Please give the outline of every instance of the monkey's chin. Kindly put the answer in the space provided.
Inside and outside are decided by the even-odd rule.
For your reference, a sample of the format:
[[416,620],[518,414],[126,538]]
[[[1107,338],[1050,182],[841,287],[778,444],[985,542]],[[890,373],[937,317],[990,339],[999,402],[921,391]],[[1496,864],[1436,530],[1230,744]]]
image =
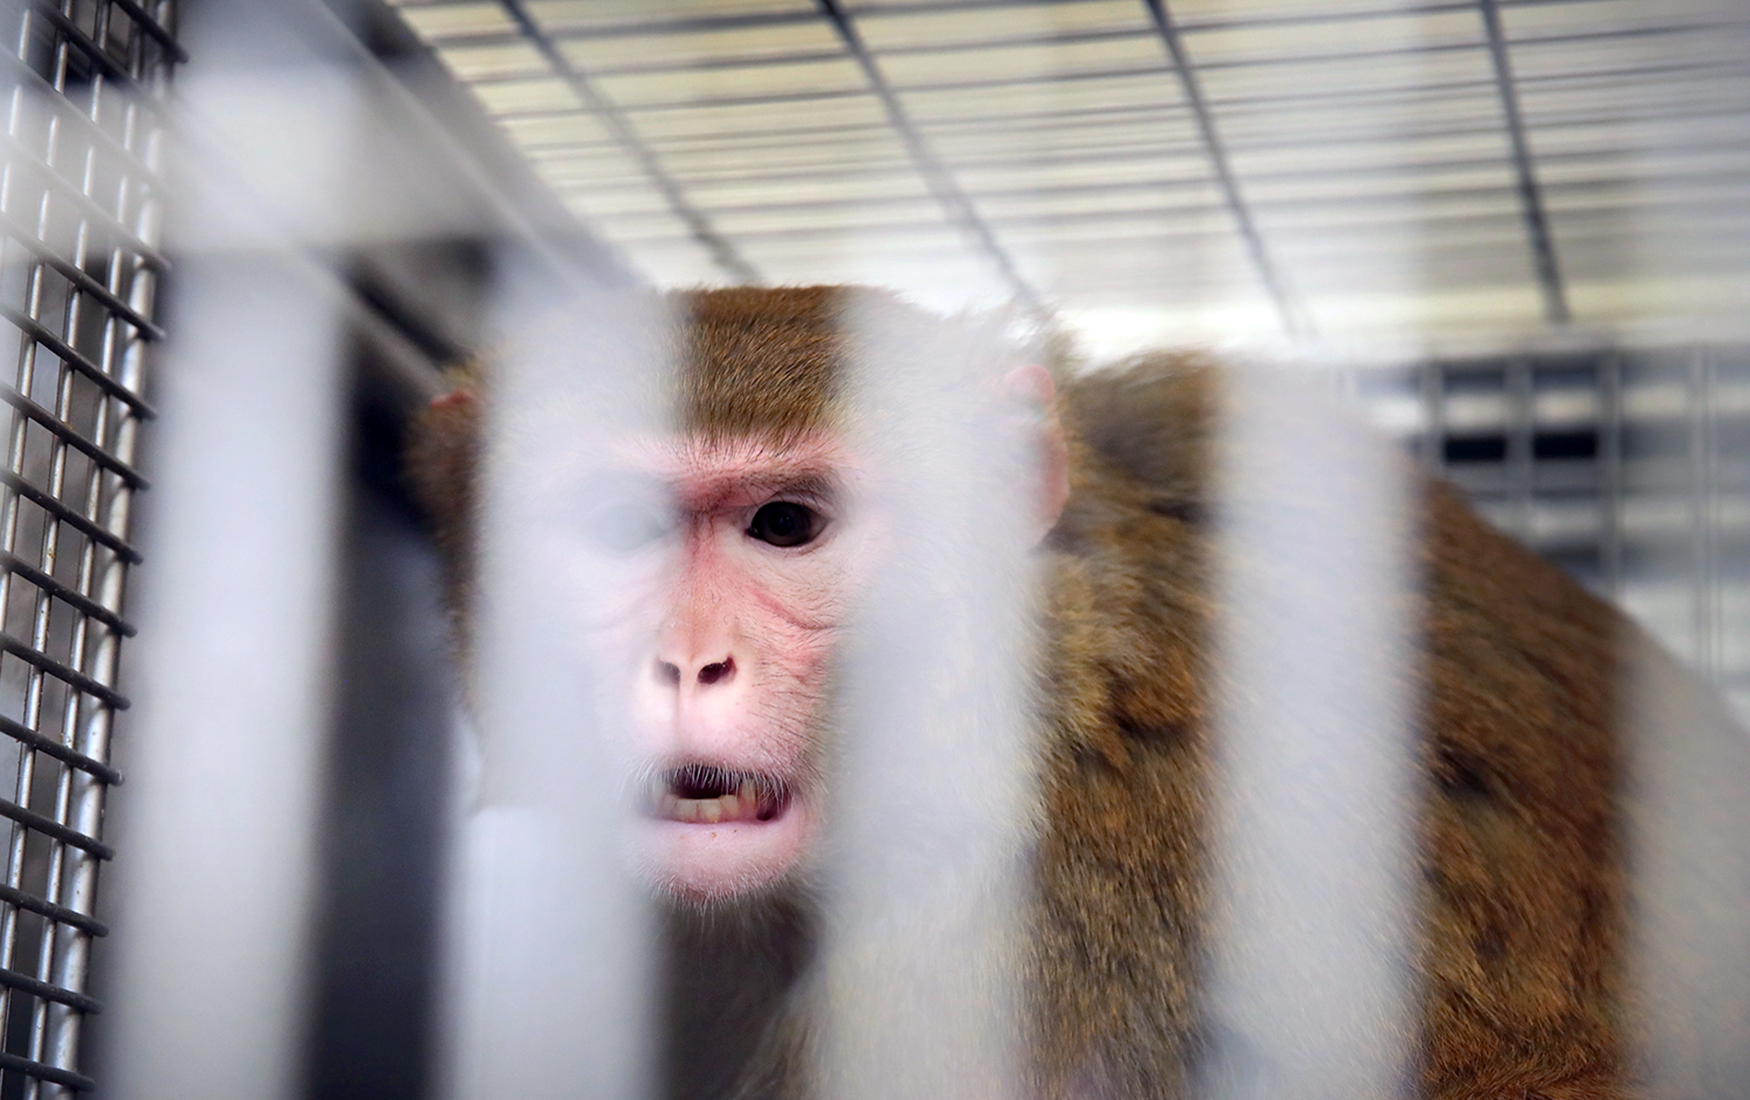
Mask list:
[[636,827],[641,866],[653,887],[679,902],[708,905],[757,896],[781,885],[797,871],[815,834],[815,817],[804,799],[792,799],[779,814],[769,820],[742,820],[718,823],[680,821],[657,817],[642,817]]

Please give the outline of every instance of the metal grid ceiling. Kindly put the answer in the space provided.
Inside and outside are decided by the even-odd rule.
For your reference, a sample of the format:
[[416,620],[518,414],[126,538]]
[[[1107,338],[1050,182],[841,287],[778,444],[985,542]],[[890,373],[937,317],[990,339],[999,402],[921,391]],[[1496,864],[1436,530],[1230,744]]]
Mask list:
[[1568,322],[1611,327],[1676,319],[1739,332],[1750,274],[1750,210],[1742,200],[1750,166],[1750,44],[1742,5],[1723,0],[1171,0],[398,0],[400,12],[469,86],[574,209],[659,283],[872,281],[905,287],[924,298],[1047,299],[1095,336],[1155,341],[1247,333],[1334,336],[1383,331],[1508,336]]
[[8,417],[7,453],[0,471],[0,731],[8,785],[0,810],[10,827],[0,892],[0,1095],[11,1099],[86,1089],[93,1083],[79,1071],[80,1020],[99,1006],[85,993],[90,939],[107,931],[93,916],[98,867],[113,854],[100,838],[105,792],[121,778],[107,763],[113,717],[129,703],[116,689],[118,646],[134,629],[120,616],[127,571],[139,558],[128,537],[132,497],[145,483],[133,464],[139,423],[152,414],[141,394],[144,348],[161,335],[151,316],[163,263],[155,243],[162,196],[156,162],[163,119],[160,105],[177,61],[173,0],[62,0],[55,4],[6,7],[8,115],[0,183],[0,312],[15,368],[0,386]]

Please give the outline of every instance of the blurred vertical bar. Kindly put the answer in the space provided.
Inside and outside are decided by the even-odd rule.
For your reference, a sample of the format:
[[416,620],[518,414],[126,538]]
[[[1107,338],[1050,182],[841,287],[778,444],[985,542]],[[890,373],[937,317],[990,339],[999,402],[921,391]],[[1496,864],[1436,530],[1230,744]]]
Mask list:
[[1713,351],[1700,344],[1689,352],[1685,390],[1688,443],[1689,536],[1692,558],[1691,612],[1692,658],[1695,667],[1716,681],[1721,671],[1719,605],[1720,583],[1718,544],[1720,514],[1717,487],[1718,452],[1716,443],[1717,403]]
[[821,1095],[841,1100],[897,1096],[997,1098],[1022,1095],[1019,938],[1030,897],[1029,826],[1038,812],[1030,689],[1039,653],[1037,594],[1027,552],[1031,451],[1013,419],[991,399],[1015,353],[996,326],[967,326],[925,345],[903,312],[855,302],[842,320],[853,348],[848,437],[872,476],[857,510],[883,554],[842,657],[843,719],[832,767],[833,810],[826,849]]
[[1503,492],[1506,497],[1506,527],[1523,542],[1531,543],[1535,534],[1533,523],[1535,515],[1536,473],[1534,458],[1535,413],[1534,404],[1536,389],[1533,364],[1528,356],[1512,356],[1504,363],[1502,368],[1505,405],[1505,474]]
[[[1628,428],[1623,445],[1624,600],[1642,623],[1625,639],[1622,720],[1629,774],[1624,798],[1633,907],[1632,1009],[1645,1093],[1652,1100],[1723,1100],[1750,1095],[1750,877],[1750,759],[1741,709],[1734,719],[1719,689],[1741,689],[1728,662],[1731,642],[1746,629],[1743,617],[1727,615],[1724,595],[1742,588],[1750,568],[1745,522],[1750,463],[1740,386],[1721,384],[1722,353],[1707,338],[1722,331],[1741,341],[1742,324],[1720,327],[1711,303],[1730,302],[1730,315],[1741,319],[1747,241],[1735,224],[1694,199],[1695,173],[1680,167],[1710,140],[1706,114],[1677,113],[1645,123],[1627,110],[1617,138],[1640,196],[1622,218],[1622,266],[1635,293],[1611,305],[1628,321],[1653,316],[1690,349],[1624,356],[1620,389]],[[1705,28],[1673,54],[1698,75],[1653,94],[1707,106],[1741,145],[1750,92],[1739,67],[1750,11],[1740,0],[1686,0],[1659,6],[1660,16]],[[1742,208],[1741,176],[1728,203]],[[1722,57],[1732,66],[1710,69]]]
[[665,431],[673,338],[661,301],[649,292],[557,285],[549,270],[519,255],[504,257],[498,322],[508,350],[494,360],[480,523],[480,580],[468,694],[478,723],[478,782],[455,829],[446,992],[448,1008],[443,1094],[453,1100],[592,1098],[634,1100],[651,1092],[653,1011],[652,910],[629,865],[625,844],[628,782],[624,699],[615,699],[586,640],[590,607],[612,599],[624,578],[607,568],[593,569],[586,553],[589,517],[576,512],[589,476],[613,460],[596,447],[608,441],[650,441]]
[[[1725,584],[1741,585],[1748,566],[1741,518],[1747,455],[1742,430],[1722,431],[1721,418],[1737,411],[1721,407],[1716,350],[1701,346],[1662,367],[1682,399],[1671,408],[1677,439],[1641,457],[1643,481],[1688,498],[1670,512],[1678,538],[1647,535],[1629,581],[1685,595],[1664,619],[1648,616],[1669,645],[1688,640],[1688,669],[1636,628],[1625,641],[1624,736],[1630,768],[1625,794],[1628,855],[1633,887],[1634,949],[1629,972],[1637,1052],[1650,1100],[1722,1100],[1750,1094],[1750,913],[1750,751],[1741,718],[1733,716],[1720,692],[1725,646],[1744,627],[1723,615]],[[1654,482],[1661,461],[1671,475]]]
[[1625,503],[1624,464],[1623,354],[1614,350],[1601,353],[1597,361],[1599,414],[1598,419],[1598,445],[1601,557],[1600,563],[1603,592],[1611,601],[1620,603],[1625,569]]
[[292,26],[282,4],[226,1],[189,12],[186,40],[192,60],[183,89],[172,230],[181,254],[173,282],[174,339],[160,376],[165,414],[146,544],[156,566],[142,592],[141,710],[129,747],[132,780],[117,830],[130,854],[116,881],[118,951],[108,1093],[126,1098],[277,1100],[300,1093],[315,834],[314,808],[330,698],[340,360],[339,285],[306,258],[313,245],[334,239],[346,182],[354,89],[344,63],[315,51]]
[[[1215,652],[1218,787],[1212,824],[1211,945],[1207,976],[1208,1055],[1196,1082],[1206,1100],[1375,1100],[1409,1092],[1415,1009],[1413,978],[1416,811],[1414,600],[1408,461],[1353,424],[1313,377],[1241,366],[1226,375],[1218,470],[1220,620]],[[1390,71],[1362,65],[1329,78],[1334,98],[1285,99],[1253,118],[1232,106],[1235,178],[1245,182],[1258,237],[1269,242],[1271,264],[1304,296],[1282,307],[1290,333],[1395,334],[1414,345],[1420,327],[1439,320],[1427,294],[1454,277],[1453,265],[1430,263],[1434,200],[1414,151],[1426,132],[1410,89],[1443,74],[1427,45],[1445,33],[1429,14],[1405,5],[1385,5],[1391,16],[1367,26],[1368,47],[1395,58]],[[1261,133],[1291,139],[1307,172],[1349,173],[1344,193],[1367,196],[1366,221],[1308,219],[1283,200]],[[1424,466],[1441,471],[1451,378],[1438,361],[1419,374]],[[1189,40],[1186,59],[1222,53],[1218,35]],[[1354,95],[1362,82],[1404,94]]]
[[1631,771],[1628,805],[1629,866],[1634,881],[1635,954],[1631,961],[1635,1038],[1649,1097],[1659,1100],[1725,1100],[1750,1094],[1750,994],[1750,760],[1744,733],[1716,695],[1637,630],[1628,640],[1628,740]]
[[1406,465],[1385,443],[1351,427],[1305,378],[1240,370],[1229,377],[1222,442],[1222,587],[1226,617],[1218,645],[1220,791],[1215,830],[1214,922],[1209,980],[1210,1058],[1200,1085],[1210,1100],[1394,1097],[1408,1090],[1414,1007],[1411,973],[1417,791],[1411,685],[1415,677]]

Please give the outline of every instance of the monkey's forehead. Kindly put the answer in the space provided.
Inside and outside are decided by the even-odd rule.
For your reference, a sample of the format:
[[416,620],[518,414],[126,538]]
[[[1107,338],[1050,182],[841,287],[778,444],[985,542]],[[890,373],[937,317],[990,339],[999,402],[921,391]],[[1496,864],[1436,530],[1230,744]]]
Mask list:
[[[845,341],[832,312],[787,310],[763,313],[757,308],[762,301],[778,299],[770,292],[744,291],[731,296],[718,291],[697,296],[678,371],[677,414],[683,426],[692,432],[733,437],[765,433],[788,434],[816,431],[830,427],[843,371]],[[724,298],[738,308],[725,308]]]
[[837,465],[849,460],[848,450],[841,439],[831,432],[782,433],[756,432],[733,435],[697,432],[680,427],[670,431],[648,431],[624,434],[607,440],[599,450],[604,459],[668,476],[687,476],[697,471]]
[[644,432],[582,441],[568,456],[560,456],[549,466],[555,483],[626,476],[658,489],[688,507],[710,507],[752,502],[779,492],[828,497],[861,478],[861,464],[843,440],[828,432],[777,435],[765,432],[734,436],[713,436],[684,432],[665,433]]
[[865,287],[817,286],[769,288],[740,287],[683,292],[677,302],[687,327],[678,364],[676,406],[680,423],[689,430],[711,435],[796,434],[851,427],[858,413],[846,407],[852,376],[906,377],[908,386],[977,382],[980,371],[998,378],[1016,350],[988,324],[941,317],[911,305],[889,292]]

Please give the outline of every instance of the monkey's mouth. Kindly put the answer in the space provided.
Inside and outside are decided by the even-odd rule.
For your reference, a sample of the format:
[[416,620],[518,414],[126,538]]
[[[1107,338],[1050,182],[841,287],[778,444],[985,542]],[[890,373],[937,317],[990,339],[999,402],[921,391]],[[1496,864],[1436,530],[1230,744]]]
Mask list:
[[663,772],[654,786],[649,808],[652,816],[674,822],[706,824],[770,822],[782,815],[790,800],[789,788],[781,779],[760,773],[737,771],[709,765],[690,764]]

